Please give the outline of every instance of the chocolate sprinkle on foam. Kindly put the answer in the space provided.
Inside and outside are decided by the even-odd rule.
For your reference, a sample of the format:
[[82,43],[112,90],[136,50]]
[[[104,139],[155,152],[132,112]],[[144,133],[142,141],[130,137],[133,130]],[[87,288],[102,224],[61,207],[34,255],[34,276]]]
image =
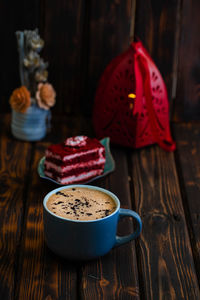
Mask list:
[[115,204],[111,197],[105,194],[100,191],[91,190],[87,188],[77,188],[74,190],[72,189],[64,189],[51,196],[47,202],[47,206],[49,210],[50,210],[57,215],[68,219],[81,220],[94,220],[103,218],[109,216],[116,208]]

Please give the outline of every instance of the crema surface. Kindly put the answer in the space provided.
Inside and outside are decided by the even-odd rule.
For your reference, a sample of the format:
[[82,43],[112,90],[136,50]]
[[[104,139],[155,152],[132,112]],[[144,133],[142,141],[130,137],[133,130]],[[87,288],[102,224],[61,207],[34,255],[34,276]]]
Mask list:
[[61,190],[50,196],[47,202],[47,208],[56,215],[60,216],[67,219],[78,220],[94,220],[103,218],[109,215],[115,211],[116,205],[113,199],[108,195],[102,192],[97,190],[93,190],[86,188],[82,188],[76,187],[78,188],[65,189]]

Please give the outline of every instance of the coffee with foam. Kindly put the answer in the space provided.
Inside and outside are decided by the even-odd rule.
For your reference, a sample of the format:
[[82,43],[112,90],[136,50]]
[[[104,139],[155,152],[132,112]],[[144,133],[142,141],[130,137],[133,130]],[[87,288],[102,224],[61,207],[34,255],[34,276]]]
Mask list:
[[87,221],[88,220],[94,220],[103,218],[113,213],[116,209],[116,205],[113,199],[107,194],[97,190],[90,189],[86,187],[85,188],[81,187],[73,187],[75,188],[63,189],[50,196],[47,202],[47,208],[53,213],[58,216],[62,217],[66,219]]

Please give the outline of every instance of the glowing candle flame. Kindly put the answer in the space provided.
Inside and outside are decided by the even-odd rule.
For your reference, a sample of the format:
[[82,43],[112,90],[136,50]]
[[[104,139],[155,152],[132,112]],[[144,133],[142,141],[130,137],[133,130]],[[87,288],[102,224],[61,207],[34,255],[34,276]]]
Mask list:
[[[128,98],[133,99],[137,98],[136,97],[136,95],[132,93],[130,93],[129,95],[128,93]],[[132,101],[129,105],[129,107],[132,111],[133,107],[133,105]]]
[[128,96],[128,98],[134,99],[135,97],[136,99],[136,95],[132,93],[131,92]]

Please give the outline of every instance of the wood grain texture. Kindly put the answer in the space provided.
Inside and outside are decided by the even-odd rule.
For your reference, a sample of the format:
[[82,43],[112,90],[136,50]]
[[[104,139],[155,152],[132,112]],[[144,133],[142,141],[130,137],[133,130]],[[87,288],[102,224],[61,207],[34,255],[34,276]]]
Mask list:
[[135,192],[136,208],[142,218],[143,224],[143,229],[139,243],[139,247],[138,252],[140,256],[139,262],[139,274],[141,274],[140,280],[143,284],[144,299],[172,299],[176,300],[181,299],[199,299],[200,295],[197,278],[195,270],[190,241],[186,224],[175,163],[173,153],[167,153],[155,146],[132,153],[132,164],[133,168],[132,172],[133,182]]
[[0,3],[0,16],[1,38],[1,62],[0,83],[0,92],[1,112],[6,112],[10,111],[9,107],[8,100],[13,90],[20,85],[19,70],[18,64],[19,62],[18,58],[17,41],[15,34],[16,30],[23,30],[28,29],[32,30],[39,26],[39,20],[40,18],[39,13],[40,9],[39,5],[40,1],[38,0],[32,0],[28,1],[24,0],[19,1],[3,0]]
[[200,140],[200,124],[177,124],[175,127],[175,133],[177,144],[177,149],[176,162],[178,166],[179,170],[179,175],[182,195],[185,208],[186,217],[188,224],[190,235],[193,252],[194,259],[196,267],[197,276],[200,283],[200,207],[199,203],[200,193],[200,162],[199,158]]
[[54,116],[52,123],[52,129],[43,142],[39,142],[35,144],[35,149],[31,173],[29,178],[30,182],[28,189],[27,209],[24,236],[20,250],[20,268],[18,273],[19,285],[17,293],[17,299],[23,300],[28,299],[47,300],[74,299],[78,299],[77,293],[78,289],[77,284],[77,277],[79,268],[79,264],[69,262],[53,254],[46,246],[44,242],[42,208],[43,197],[51,190],[57,187],[57,185],[47,181],[41,180],[38,175],[36,170],[40,159],[45,154],[45,150],[49,144],[62,142],[68,137],[83,134],[91,134],[90,122],[82,118],[68,118],[61,116]]
[[172,86],[174,78],[174,58],[176,47],[177,15],[177,10],[179,6],[179,0],[162,1],[152,0],[144,1],[137,1],[136,7],[135,28],[135,36],[139,38],[143,43],[146,48],[149,52],[162,75],[167,87],[170,102],[172,101],[171,97],[172,93]]
[[70,263],[68,263],[54,255],[46,246],[44,240],[43,226],[42,209],[42,202],[45,195],[56,186],[41,180],[36,172],[38,162],[46,147],[46,144],[39,144],[36,150],[34,158],[31,180],[31,184],[29,188],[29,197],[27,201],[28,210],[27,208],[26,226],[23,243],[21,249],[21,264],[22,268],[19,280],[19,299],[35,299],[39,300],[46,299],[60,299],[60,297],[64,295],[70,299],[76,299],[76,267]]
[[91,123],[92,123],[90,118],[84,118],[82,115],[70,117],[72,116],[67,116],[60,114],[62,115],[53,115],[52,121],[51,124],[51,130],[46,136],[44,141],[49,143],[50,144],[58,143],[62,142],[67,138],[76,135],[87,135],[90,137],[94,137],[94,132]]
[[58,125],[53,124],[52,136],[47,136],[45,141],[36,143],[35,148],[33,161],[28,190],[27,209],[26,216],[25,229],[20,251],[20,268],[18,275],[19,280],[18,299],[23,300],[31,299],[40,300],[77,299],[77,273],[78,265],[67,261],[55,255],[47,248],[44,240],[43,223],[42,210],[43,212],[42,204],[44,196],[50,191],[58,186],[48,181],[43,180],[38,176],[37,171],[38,162],[45,153],[45,150],[50,143],[48,140],[54,139],[54,143],[58,143],[64,140],[68,134],[69,136],[77,134],[76,127],[72,128],[66,124],[71,124],[70,120],[68,120],[63,127],[63,120],[58,117],[56,124]]
[[[76,118],[68,118],[61,116],[53,116],[52,130],[42,142],[31,143],[18,141],[11,136],[10,127],[10,116],[1,116],[0,116],[0,260],[0,300],[62,300],[66,299],[97,300],[139,299],[144,300],[194,300],[200,299],[199,283],[200,273],[200,225],[199,194],[200,166],[199,157],[200,139],[200,125],[195,123],[175,124],[174,129],[178,149],[175,153],[166,153],[157,146],[153,146],[139,150],[127,150],[123,148],[113,146],[111,150],[116,163],[116,170],[111,174],[92,183],[95,185],[104,187],[115,193],[121,201],[121,207],[135,209],[141,216],[143,223],[142,235],[135,241],[111,250],[107,255],[94,261],[79,263],[72,263],[53,254],[46,246],[44,241],[42,211],[42,202],[44,195],[57,186],[50,182],[41,180],[37,173],[38,162],[44,154],[47,145],[63,141],[67,137],[79,134],[93,135],[90,119]],[[133,231],[134,225],[129,219],[120,220],[119,234],[127,234]]]
[[85,112],[90,112],[93,104],[96,89],[101,76],[108,63],[116,56],[127,49],[129,45],[130,28],[131,18],[135,18],[131,14],[131,0],[105,1],[100,2],[95,0],[90,2],[89,12],[88,37],[88,52],[85,85],[85,96],[86,102],[83,108]]
[[[46,145],[41,143],[36,147],[30,179],[30,183],[28,192],[27,205],[26,221],[24,234],[20,252],[20,261],[21,269],[18,275],[19,275],[19,294],[18,298],[22,300],[29,299],[35,299],[39,300],[46,299],[59,299],[60,296],[64,294],[72,299],[76,299],[76,271],[75,266],[67,263],[63,260],[58,258],[48,250],[45,244],[44,239],[43,227],[42,206],[43,199],[46,194],[56,186],[41,180],[36,172],[39,159],[41,158],[45,151]],[[67,265],[67,271],[65,270]]]
[[31,145],[25,142],[22,149],[21,146],[21,142],[14,139],[10,133],[10,117],[1,115],[0,120],[1,135],[0,142],[0,199],[0,298],[6,300],[14,300],[16,284],[16,274],[18,266],[18,249],[21,239],[24,214],[23,210],[24,202],[24,198],[26,187],[30,161],[30,155]]
[[57,93],[57,102],[52,112],[68,115],[80,114],[91,115],[95,93],[100,78],[105,68],[110,61],[128,47],[134,31],[136,36],[142,41],[155,62],[163,77],[167,87],[170,103],[170,111],[174,121],[200,120],[199,87],[199,76],[200,72],[198,31],[199,25],[199,13],[200,5],[198,0],[179,0],[159,1],[155,0],[137,1],[135,10],[135,0],[94,1],[67,1],[63,0],[57,1],[38,0],[20,1],[2,0],[0,4],[0,24],[2,29],[1,40],[1,66],[2,70],[0,77],[1,87],[0,91],[1,113],[10,111],[8,100],[13,90],[20,85],[17,45],[15,34],[16,30],[34,29],[38,26],[41,36],[45,41],[45,46],[41,54],[45,61],[49,61],[49,80],[53,85]]
[[[95,261],[90,262],[82,266],[81,279],[80,299],[97,299],[101,300],[112,299],[140,299],[139,292],[139,287],[137,269],[137,265],[134,242],[133,241],[125,245],[113,249],[105,256]],[[116,170],[106,178],[105,178],[94,185],[102,186],[110,190],[118,196],[121,202],[121,207],[126,208],[132,208],[131,202],[131,198],[129,190],[129,178],[126,157],[123,151],[119,149],[111,149],[116,163]],[[119,231],[118,235],[123,235],[128,234],[133,231],[133,225],[130,219],[125,219],[120,222]]]
[[184,0],[182,4],[181,19],[181,31],[179,52],[178,71],[177,94],[175,101],[175,107],[174,120],[179,120],[183,121],[192,120],[200,120],[200,64],[199,52],[200,42],[198,38],[199,32],[200,20],[199,15],[200,7],[200,3],[198,0],[194,0],[190,1]]
[[84,8],[85,2],[80,0],[70,1],[61,0],[59,1],[45,1],[43,9],[44,13],[44,22],[43,37],[45,41],[44,55],[47,61],[49,61],[49,80],[55,88],[57,95],[57,102],[55,107],[55,111],[61,113],[72,113],[76,111],[80,111],[79,107],[81,99],[80,91],[82,71],[81,73],[82,52],[84,45],[84,41],[82,40],[83,32],[83,24]]

